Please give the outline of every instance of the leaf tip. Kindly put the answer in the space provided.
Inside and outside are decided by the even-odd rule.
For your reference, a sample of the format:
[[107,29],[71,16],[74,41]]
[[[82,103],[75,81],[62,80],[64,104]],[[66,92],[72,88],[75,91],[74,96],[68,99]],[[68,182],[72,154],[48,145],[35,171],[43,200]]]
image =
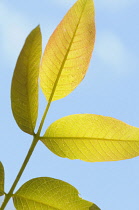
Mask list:
[[39,23],[36,27],[37,30],[37,27],[40,31],[40,25]]
[[89,210],[101,210],[96,204],[92,204],[89,208]]

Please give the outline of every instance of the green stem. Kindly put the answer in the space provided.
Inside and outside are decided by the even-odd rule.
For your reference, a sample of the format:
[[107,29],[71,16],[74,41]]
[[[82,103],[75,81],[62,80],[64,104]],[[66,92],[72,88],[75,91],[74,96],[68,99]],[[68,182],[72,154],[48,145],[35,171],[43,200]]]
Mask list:
[[48,101],[48,103],[42,118],[40,125],[38,129],[38,131],[36,135],[39,136],[40,136],[41,131],[44,123],[45,119],[50,107],[51,103],[51,101]]
[[5,196],[5,198],[3,202],[1,208],[0,206],[0,210],[4,210],[4,209],[6,206],[8,202],[13,195],[13,193],[17,184],[21,177],[25,169],[26,165],[27,165],[32,154],[39,140],[40,135],[45,119],[51,104],[51,101],[49,101],[47,105],[41,121],[40,125],[38,129],[38,131],[36,135],[34,135],[34,138],[29,150],[24,161],[16,178],[9,192],[9,194],[8,192]]
[[5,196],[5,198],[1,207],[0,210],[3,210],[12,196],[13,194],[13,192],[18,182],[21,177],[24,170],[27,164],[28,163],[31,156],[35,148],[35,147],[39,140],[37,136],[35,136],[28,152],[24,161],[18,174],[9,192],[9,194],[8,192]]

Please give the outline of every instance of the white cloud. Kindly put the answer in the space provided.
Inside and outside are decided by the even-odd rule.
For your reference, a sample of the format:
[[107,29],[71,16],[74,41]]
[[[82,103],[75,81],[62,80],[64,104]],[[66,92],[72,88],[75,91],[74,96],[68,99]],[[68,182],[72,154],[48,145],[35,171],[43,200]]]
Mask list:
[[27,35],[28,31],[27,32],[27,27],[26,20],[15,10],[14,10],[7,5],[1,2],[0,3],[0,12],[1,10],[0,19],[1,30],[2,32],[1,36],[2,42],[1,40],[2,46],[2,50],[6,56],[11,59],[18,55],[20,50]]
[[77,1],[75,0],[69,0],[71,1],[67,0],[53,0],[52,3],[53,3],[55,7],[60,7],[69,8]]
[[104,1],[100,1],[99,4],[101,6],[104,8],[109,9],[113,12],[113,11],[126,8],[129,7],[134,4],[137,3],[137,0],[106,0]]
[[[27,36],[32,28],[30,30],[29,25],[33,25],[32,20],[26,19],[24,14],[19,13],[17,9],[16,11],[16,8],[12,7],[4,2],[0,2],[0,25],[2,33],[1,34],[0,39],[2,47],[2,51],[4,54],[4,56],[7,56],[8,60],[15,60],[19,54],[20,51]],[[58,7],[66,8],[68,9],[77,1],[75,0],[70,0],[72,1],[66,0],[62,0],[56,1],[58,0],[53,0],[51,3],[53,4],[55,8]],[[46,28],[46,22],[44,28],[42,28],[42,32],[47,35],[51,35],[53,28],[52,24],[48,24]],[[45,40],[45,37],[43,37],[45,41],[45,43],[49,40],[47,39]],[[30,20],[30,24],[29,22]]]
[[124,44],[120,38],[113,33],[109,31],[104,31],[97,37],[96,44],[96,54],[102,62],[109,67],[110,67],[111,71],[114,71],[118,73],[126,73],[124,72],[131,70],[129,69],[134,69],[135,63],[136,63],[136,59],[134,55],[130,52],[127,46],[125,45]]

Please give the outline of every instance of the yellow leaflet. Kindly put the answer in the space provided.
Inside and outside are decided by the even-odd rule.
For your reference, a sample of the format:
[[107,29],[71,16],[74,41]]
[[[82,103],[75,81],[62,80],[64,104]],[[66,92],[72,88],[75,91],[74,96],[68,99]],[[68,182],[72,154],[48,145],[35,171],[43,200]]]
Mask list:
[[15,194],[13,198],[14,202],[14,204],[17,210],[35,210],[33,209],[40,210],[90,210],[100,210],[96,205],[88,201],[82,199],[79,195],[78,191],[71,185],[63,181],[56,179],[44,177],[40,177],[42,178],[36,178],[29,181],[24,184]]
[[1,162],[0,163],[0,196],[4,195],[4,168]]
[[73,159],[80,159],[84,161],[91,162],[114,161],[132,158],[138,156],[139,156],[139,128],[134,127],[116,119],[109,117],[105,117],[100,115],[88,114],[78,114],[74,115],[71,115],[60,119],[51,124],[47,130],[45,134],[41,139],[44,144],[54,153],[59,156],[66,158]]
[[21,130],[22,130],[27,133],[32,134],[34,133],[34,130],[36,123],[38,112],[38,85],[39,69],[41,54],[41,41],[42,43],[41,36],[40,27],[38,26],[33,30],[27,38],[19,56],[16,65],[12,81],[11,92],[11,102],[13,114],[16,121]]
[[40,84],[44,94],[49,102],[60,99],[66,96],[72,92],[78,85],[83,79],[87,71],[90,60],[94,46],[95,36],[94,8],[94,4],[92,0],[78,0],[65,16],[54,32],[50,38],[45,50],[42,60],[40,74]]

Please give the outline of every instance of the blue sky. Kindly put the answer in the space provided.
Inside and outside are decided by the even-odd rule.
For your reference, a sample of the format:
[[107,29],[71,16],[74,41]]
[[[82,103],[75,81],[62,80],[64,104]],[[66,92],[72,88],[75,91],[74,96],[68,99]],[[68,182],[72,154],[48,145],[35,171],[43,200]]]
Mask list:
[[[139,76],[139,61],[138,57],[139,53],[139,12],[139,1],[135,0],[107,0],[103,1],[95,0],[96,16],[96,26],[97,32],[95,48],[89,69],[85,78],[75,91],[65,98],[53,103],[48,116],[44,129],[55,120],[70,114],[83,113],[91,113],[114,117],[134,126],[139,127],[139,84],[138,80]],[[32,29],[40,23],[43,37],[43,48],[44,48],[51,34],[68,9],[72,6],[75,0],[70,0],[32,1],[2,0],[0,3],[0,27],[1,35],[0,39],[1,49],[0,53],[1,81],[1,89],[0,93],[1,101],[1,110],[0,114],[1,120],[0,160],[3,162],[5,169],[6,192],[8,191],[24,159],[32,140],[31,136],[24,133],[18,128],[13,118],[10,106],[10,90],[11,80],[17,57],[23,45],[25,39]],[[138,210],[139,188],[139,157],[128,160],[115,162],[93,163],[88,163],[78,160],[69,160],[58,157],[49,151],[43,144],[39,143],[19,183],[17,188],[29,179],[37,177],[46,176],[63,180],[75,186],[79,191],[82,197],[95,203],[103,210]],[[46,102],[41,92],[40,95],[40,117],[43,112]],[[11,202],[6,209],[14,210]]]

